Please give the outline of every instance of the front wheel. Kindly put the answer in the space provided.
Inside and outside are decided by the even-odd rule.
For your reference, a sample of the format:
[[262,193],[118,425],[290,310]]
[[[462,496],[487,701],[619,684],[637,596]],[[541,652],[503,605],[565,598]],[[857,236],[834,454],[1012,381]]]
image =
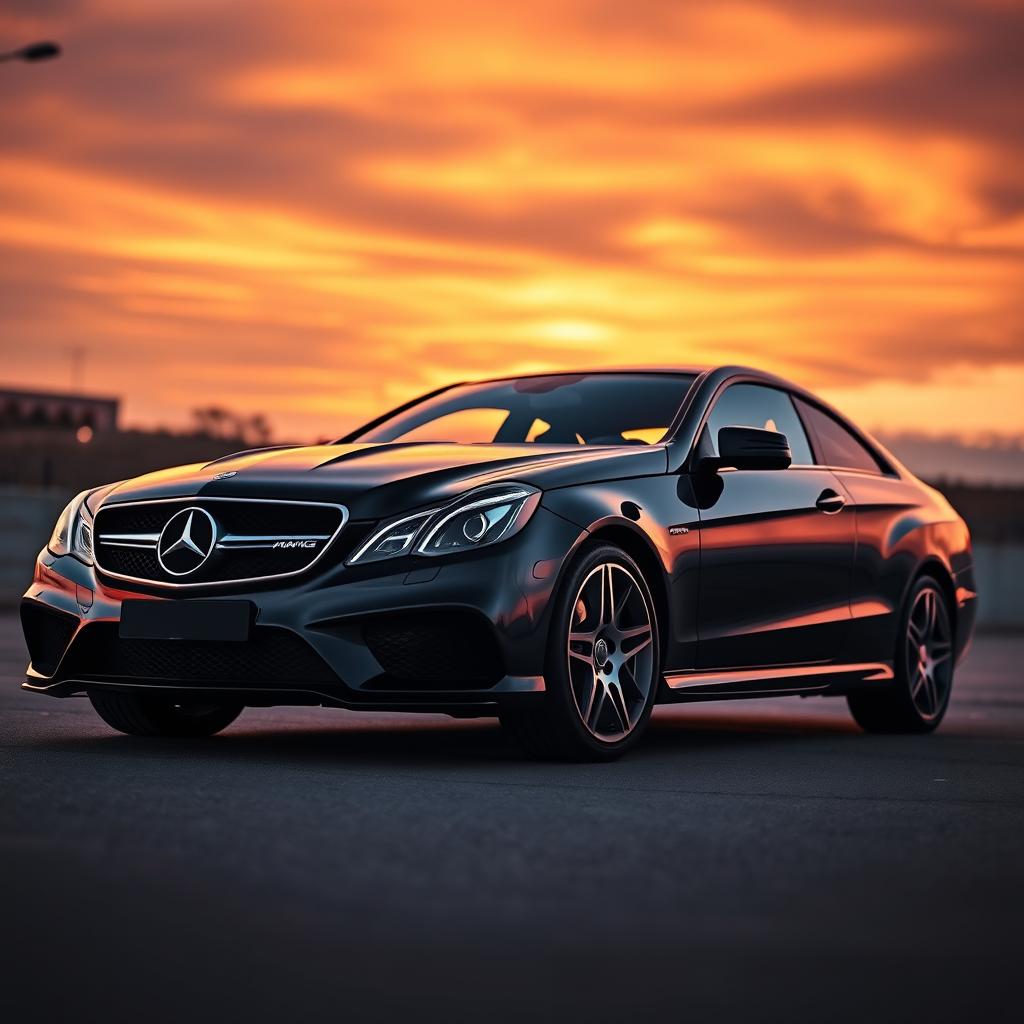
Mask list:
[[867,732],[898,733],[924,733],[933,731],[944,717],[952,689],[954,664],[952,623],[946,597],[939,584],[931,577],[922,577],[912,588],[903,612],[894,660],[895,683],[883,690],[849,694],[847,701],[854,719]]
[[547,689],[540,707],[502,711],[501,723],[534,756],[581,761],[610,760],[619,756],[637,741],[647,723],[656,696],[660,665],[658,626],[650,591],[639,567],[624,551],[608,545],[594,545],[577,560],[556,598],[549,635],[545,680]]
[[198,702],[176,703],[158,696],[92,690],[88,695],[92,705],[103,721],[117,731],[133,736],[166,737],[202,737],[215,735],[236,720],[244,706],[236,703],[202,703]]

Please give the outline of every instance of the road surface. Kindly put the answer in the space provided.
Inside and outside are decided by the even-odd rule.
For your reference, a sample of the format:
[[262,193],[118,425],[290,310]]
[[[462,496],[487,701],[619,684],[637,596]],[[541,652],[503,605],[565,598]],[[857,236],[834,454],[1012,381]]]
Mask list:
[[25,657],[14,616],[0,616],[0,866],[4,944],[0,981],[0,1013],[5,1021],[370,1021],[993,1020],[1020,1020],[1024,903],[1024,637],[981,637],[961,671],[948,720],[933,737],[871,737],[856,731],[842,701],[820,699],[738,702],[660,709],[643,747],[614,765],[553,765],[522,760],[493,723],[309,709],[253,710],[213,741],[131,740],[108,731],[84,699],[52,700],[17,690]]

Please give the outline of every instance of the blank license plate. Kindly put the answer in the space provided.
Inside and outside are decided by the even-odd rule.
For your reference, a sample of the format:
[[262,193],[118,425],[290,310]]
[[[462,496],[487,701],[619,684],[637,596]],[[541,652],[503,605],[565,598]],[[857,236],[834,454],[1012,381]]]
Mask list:
[[122,602],[119,636],[126,639],[154,639],[208,641],[243,641],[248,640],[254,605],[248,601],[212,600],[127,600]]

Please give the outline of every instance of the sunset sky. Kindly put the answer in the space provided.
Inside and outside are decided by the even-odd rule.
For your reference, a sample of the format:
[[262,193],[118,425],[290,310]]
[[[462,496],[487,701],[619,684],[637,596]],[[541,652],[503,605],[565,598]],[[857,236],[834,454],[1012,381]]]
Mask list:
[[452,379],[556,367],[737,361],[765,366],[817,389],[873,430],[1024,436],[1024,6],[1017,0],[773,0],[757,3],[550,0],[513,2],[255,0],[3,0],[0,48],[52,37],[66,48],[57,62],[0,65],[0,385],[69,387],[72,349],[83,348],[86,389],[122,395],[128,423],[184,425],[193,406],[214,403],[267,414],[281,437],[332,435],[414,394]]

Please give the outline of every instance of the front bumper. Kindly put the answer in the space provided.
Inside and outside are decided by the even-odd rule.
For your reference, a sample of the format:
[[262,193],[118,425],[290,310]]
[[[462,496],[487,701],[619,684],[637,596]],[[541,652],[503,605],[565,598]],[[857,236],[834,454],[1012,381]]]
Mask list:
[[279,586],[250,591],[231,590],[224,598],[250,600],[255,608],[252,638],[248,642],[124,641],[118,636],[121,602],[126,599],[189,600],[116,587],[73,558],[40,553],[33,582],[24,597],[22,615],[32,659],[23,688],[56,696],[68,696],[96,688],[149,691],[184,696],[229,697],[247,704],[321,704],[357,708],[471,712],[542,692],[550,600],[566,557],[584,537],[579,528],[541,507],[520,535],[468,558],[418,559],[400,566],[381,563],[379,575],[355,574],[340,566]]

